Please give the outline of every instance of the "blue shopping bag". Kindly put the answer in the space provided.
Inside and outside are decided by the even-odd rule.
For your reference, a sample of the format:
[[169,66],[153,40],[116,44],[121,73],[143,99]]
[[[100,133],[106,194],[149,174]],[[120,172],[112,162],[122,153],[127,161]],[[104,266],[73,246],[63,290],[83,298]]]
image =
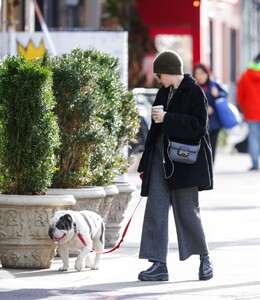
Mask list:
[[229,102],[227,98],[223,97],[222,97],[215,100],[215,107],[220,121],[223,127],[223,128],[228,129],[232,128],[242,122],[241,114],[240,113],[236,106]]

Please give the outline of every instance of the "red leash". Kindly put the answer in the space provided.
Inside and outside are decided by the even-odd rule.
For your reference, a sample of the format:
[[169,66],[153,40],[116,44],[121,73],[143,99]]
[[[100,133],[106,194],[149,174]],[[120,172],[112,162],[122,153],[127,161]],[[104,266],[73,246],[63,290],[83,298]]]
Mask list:
[[77,235],[85,247],[89,248],[93,253],[94,252],[100,254],[105,254],[110,253],[120,248],[120,246],[123,241],[128,229],[134,215],[140,203],[141,203],[142,197],[140,197],[140,199],[135,208],[123,232],[121,240],[119,241],[117,245],[116,245],[112,248],[106,251],[102,252],[98,252],[92,249],[90,249],[86,243],[81,233],[77,230],[75,221],[73,224],[74,230],[74,231]]

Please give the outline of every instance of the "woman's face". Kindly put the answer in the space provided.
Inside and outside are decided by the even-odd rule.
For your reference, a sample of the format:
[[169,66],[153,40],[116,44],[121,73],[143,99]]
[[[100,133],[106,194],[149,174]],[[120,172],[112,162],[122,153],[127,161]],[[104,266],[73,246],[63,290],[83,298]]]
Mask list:
[[179,75],[167,74],[158,74],[156,75],[159,83],[163,84],[165,88],[172,86],[175,88],[177,88],[179,85],[180,84]]
[[200,85],[202,85],[206,83],[208,79],[208,75],[204,70],[200,68],[196,68],[194,71],[194,76],[197,81]]

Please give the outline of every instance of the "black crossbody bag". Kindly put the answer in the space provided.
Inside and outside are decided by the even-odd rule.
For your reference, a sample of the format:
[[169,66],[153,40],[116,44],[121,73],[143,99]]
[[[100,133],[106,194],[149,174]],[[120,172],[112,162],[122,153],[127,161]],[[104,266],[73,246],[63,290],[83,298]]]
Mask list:
[[197,160],[198,154],[200,147],[201,143],[200,141],[198,145],[191,145],[168,140],[168,156],[173,160],[171,161],[178,162],[188,164],[194,164]]

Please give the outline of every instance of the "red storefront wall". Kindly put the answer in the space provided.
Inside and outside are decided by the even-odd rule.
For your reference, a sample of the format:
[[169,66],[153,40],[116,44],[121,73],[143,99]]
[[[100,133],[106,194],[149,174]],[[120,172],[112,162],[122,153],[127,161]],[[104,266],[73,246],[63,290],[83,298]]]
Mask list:
[[200,61],[201,58],[200,53],[200,6],[196,7],[194,6],[194,2],[198,3],[202,1],[184,0],[138,0],[137,4],[137,8],[141,17],[145,24],[148,28],[151,36],[153,38],[158,34],[165,34],[188,35],[192,36],[192,50],[193,64]]

